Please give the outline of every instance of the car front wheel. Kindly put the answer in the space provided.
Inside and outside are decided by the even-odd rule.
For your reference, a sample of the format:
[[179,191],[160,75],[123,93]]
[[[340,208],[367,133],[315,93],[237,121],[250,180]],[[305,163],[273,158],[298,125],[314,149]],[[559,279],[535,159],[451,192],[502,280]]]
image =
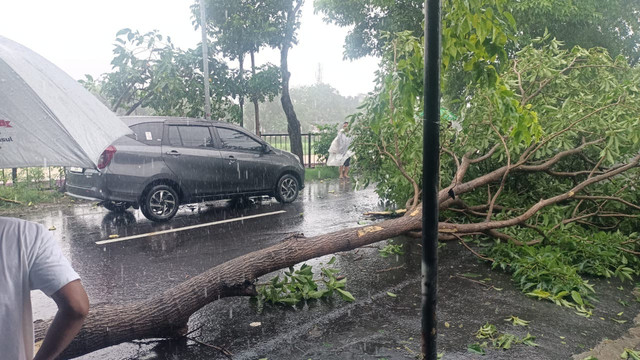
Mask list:
[[299,182],[296,177],[290,174],[284,174],[279,180],[276,187],[275,196],[277,200],[282,203],[290,203],[294,201],[297,197],[299,192]]
[[179,199],[177,193],[172,187],[165,185],[157,185],[153,187],[145,194],[144,199],[141,205],[141,210],[144,216],[150,220],[158,222],[162,222],[170,220],[177,212],[179,205]]

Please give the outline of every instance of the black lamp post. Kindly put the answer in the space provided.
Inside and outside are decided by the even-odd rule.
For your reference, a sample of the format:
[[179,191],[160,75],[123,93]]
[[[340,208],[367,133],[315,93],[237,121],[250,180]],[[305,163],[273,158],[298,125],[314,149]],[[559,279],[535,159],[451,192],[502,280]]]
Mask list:
[[424,101],[423,159],[422,230],[423,255],[422,268],[422,352],[424,359],[437,360],[437,348],[436,344],[437,332],[436,306],[437,302],[437,255],[438,219],[439,152],[440,86],[441,25],[441,0],[425,0],[425,26],[424,83],[423,95]]

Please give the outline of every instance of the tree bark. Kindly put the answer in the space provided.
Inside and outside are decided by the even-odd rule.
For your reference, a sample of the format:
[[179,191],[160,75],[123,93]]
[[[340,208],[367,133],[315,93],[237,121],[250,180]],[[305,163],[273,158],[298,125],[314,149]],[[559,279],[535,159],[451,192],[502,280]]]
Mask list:
[[[217,266],[158,295],[144,301],[121,305],[105,305],[92,307],[81,331],[62,355],[63,358],[75,357],[107,347],[138,339],[179,337],[186,333],[188,319],[195,312],[206,305],[222,297],[255,295],[253,284],[259,276],[314,258],[342,251],[346,251],[394,237],[421,227],[421,213],[415,212],[399,218],[384,221],[374,225],[343,230],[310,238],[291,238],[271,247],[242,256]],[[42,339],[51,320],[35,322],[36,340]]]
[[288,53],[292,43],[296,24],[296,18],[302,4],[302,0],[298,1],[295,7],[292,5],[294,0],[286,1],[288,7],[287,12],[284,38],[281,47],[281,66],[282,88],[281,103],[287,119],[289,137],[290,135],[291,152],[299,157],[300,162],[304,165],[303,158],[303,150],[302,145],[300,123],[294,110],[290,96],[289,87],[290,73],[288,70]]
[[133,105],[132,106],[125,114],[125,116],[128,116],[132,114],[138,107],[142,105],[144,101],[151,97],[152,94],[153,96],[153,92],[152,90],[148,90],[147,94]]
[[[255,129],[256,135],[260,137],[260,126],[259,105],[257,96],[253,93],[252,100],[254,107]],[[251,51],[250,54],[251,62],[251,66],[252,76],[255,77],[256,73],[255,59],[255,55],[254,51]]]
[[117,100],[115,104],[112,106],[112,110],[113,112],[117,112],[118,109],[126,97],[128,100],[130,90],[132,89],[134,84],[132,82],[127,88],[120,96]]

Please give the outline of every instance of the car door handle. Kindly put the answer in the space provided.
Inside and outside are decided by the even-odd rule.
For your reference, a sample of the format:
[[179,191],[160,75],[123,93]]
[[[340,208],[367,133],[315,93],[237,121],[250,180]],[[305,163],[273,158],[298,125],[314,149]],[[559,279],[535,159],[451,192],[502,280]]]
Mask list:
[[236,160],[234,156],[230,156],[228,157],[229,163],[230,164],[232,164],[236,162]]
[[172,150],[165,153],[167,155],[175,156],[179,156],[181,155],[178,151],[174,150]]

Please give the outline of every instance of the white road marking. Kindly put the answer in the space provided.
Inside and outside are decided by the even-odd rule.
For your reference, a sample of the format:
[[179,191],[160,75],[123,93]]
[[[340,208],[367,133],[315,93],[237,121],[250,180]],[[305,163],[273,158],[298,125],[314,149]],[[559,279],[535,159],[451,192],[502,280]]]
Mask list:
[[199,228],[222,224],[262,217],[284,213],[287,212],[283,210],[278,211],[247,216],[243,216],[236,218],[229,219],[184,227],[152,232],[130,236],[119,238],[104,240],[95,242],[96,245],[101,245],[119,242],[141,238],[171,233],[189,230]]

